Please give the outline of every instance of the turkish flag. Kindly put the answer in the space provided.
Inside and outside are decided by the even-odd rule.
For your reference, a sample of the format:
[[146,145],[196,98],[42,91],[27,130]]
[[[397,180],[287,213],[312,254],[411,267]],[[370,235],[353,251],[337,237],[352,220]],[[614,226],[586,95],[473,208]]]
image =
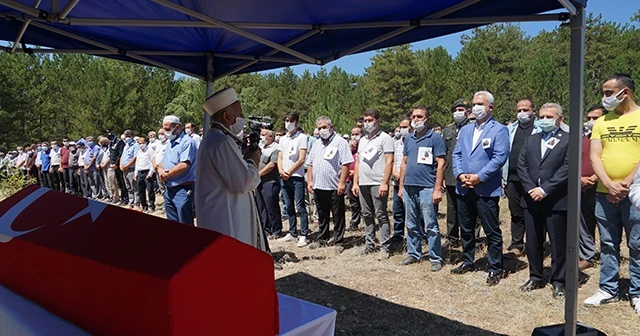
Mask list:
[[102,335],[275,335],[278,331],[277,299],[272,258],[267,254],[230,237],[126,209],[65,194],[45,188],[30,186],[0,203],[0,283],[93,334]]

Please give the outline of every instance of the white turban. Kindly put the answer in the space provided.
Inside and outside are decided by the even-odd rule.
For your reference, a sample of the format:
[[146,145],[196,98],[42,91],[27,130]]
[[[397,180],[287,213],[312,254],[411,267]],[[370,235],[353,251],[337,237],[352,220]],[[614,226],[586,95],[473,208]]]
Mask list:
[[178,117],[173,115],[167,115],[169,116],[165,116],[163,120],[163,123],[168,122],[174,124],[180,124],[180,121]]
[[230,87],[217,92],[213,94],[208,98],[204,101],[203,107],[208,114],[213,115],[229,106],[238,101],[237,95],[233,88]]

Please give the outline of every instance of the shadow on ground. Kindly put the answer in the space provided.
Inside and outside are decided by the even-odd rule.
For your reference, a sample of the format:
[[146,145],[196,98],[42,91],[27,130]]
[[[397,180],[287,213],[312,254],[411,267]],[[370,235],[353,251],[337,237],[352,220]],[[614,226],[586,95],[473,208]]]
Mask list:
[[368,336],[387,335],[480,335],[501,335],[492,332],[468,325],[434,314],[417,309],[407,307],[327,282],[301,272],[275,280],[278,292],[325,306],[330,306],[337,311],[336,335],[364,335]]

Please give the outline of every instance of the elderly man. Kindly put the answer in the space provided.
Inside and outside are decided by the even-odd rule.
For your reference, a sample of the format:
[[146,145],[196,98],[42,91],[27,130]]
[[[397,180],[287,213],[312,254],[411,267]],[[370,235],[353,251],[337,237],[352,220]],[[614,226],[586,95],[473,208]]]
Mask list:
[[[188,225],[194,226],[194,210],[192,190],[194,186],[195,174],[196,155],[197,151],[196,146],[192,139],[183,132],[179,118],[170,114],[163,119],[163,125],[164,133],[168,140],[162,162],[157,166],[157,173],[159,178],[164,184],[166,188],[164,195],[164,203],[167,219],[172,220]],[[201,226],[207,225],[204,222]],[[205,220],[206,216],[201,219]]]
[[202,140],[201,136],[197,134],[197,128],[193,125],[195,124],[188,122],[190,123],[186,123],[184,128],[185,134],[189,136],[194,142],[196,146],[196,150],[199,147]]
[[568,133],[559,128],[563,119],[562,108],[557,103],[546,103],[539,110],[539,125],[541,132],[527,137],[521,147],[517,168],[519,179],[524,191],[522,198],[527,239],[526,253],[529,264],[530,276],[528,281],[519,288],[525,292],[545,287],[546,282],[543,277],[544,245],[547,231],[550,238],[552,250],[552,257],[550,281],[553,289],[552,296],[555,299],[563,298],[565,283],[566,237],[568,181],[568,156],[569,138]]
[[282,233],[282,223],[279,194],[281,189],[280,183],[280,178],[277,167],[278,149],[278,145],[275,141],[275,134],[272,130],[263,129],[260,134],[264,139],[261,158],[259,166],[259,173],[261,181],[257,188],[256,195],[257,204],[260,216],[260,220],[265,232],[273,238],[280,238]]
[[365,224],[365,247],[361,254],[370,254],[376,249],[376,218],[380,228],[380,251],[376,259],[381,260],[389,259],[390,232],[389,221],[387,209],[389,190],[389,183],[393,166],[394,144],[393,138],[381,130],[380,125],[381,121],[379,112],[374,109],[368,109],[363,114],[365,135],[360,139],[354,175],[354,184],[352,192],[359,197]]
[[[407,232],[407,250],[409,255],[401,264],[408,265],[419,262],[422,257],[422,239],[426,239],[429,246],[429,257],[431,264],[430,270],[434,272],[442,269],[443,260],[441,253],[440,233],[437,218],[437,205],[442,201],[442,190],[446,149],[443,138],[430,128],[430,114],[425,106],[416,106],[411,115],[411,127],[416,131],[407,136],[404,149],[400,177],[399,197],[403,199],[405,207]],[[423,232],[426,227],[427,233]]]
[[475,123],[464,126],[460,131],[459,138],[452,156],[454,175],[458,181],[456,191],[459,196],[458,200],[459,220],[461,231],[463,251],[463,261],[461,265],[450,272],[454,274],[463,274],[475,270],[474,263],[475,242],[474,231],[479,216],[488,240],[488,254],[489,272],[486,282],[488,286],[495,286],[499,283],[503,275],[503,241],[502,234],[499,224],[499,200],[502,192],[501,179],[501,170],[509,156],[509,136],[507,128],[493,119],[491,115],[493,111],[494,101],[493,95],[487,91],[480,91],[475,94],[472,101],[472,113],[476,119]]
[[244,130],[244,117],[241,105],[233,88],[227,88],[213,94],[203,104],[204,109],[211,115],[212,127],[206,135],[198,152],[196,171],[196,180],[198,184],[196,191],[196,208],[199,226],[228,235],[242,242],[262,250],[268,249],[259,220],[253,191],[261,182],[258,168],[262,151],[257,147],[247,147],[246,154],[242,154],[242,140],[236,136]]
[[125,137],[123,150],[120,161],[120,169],[123,173],[124,181],[129,201],[128,205],[130,208],[134,208],[134,206],[139,204],[139,198],[138,194],[137,183],[134,181],[136,158],[139,147],[135,141],[131,130],[127,130],[123,133]]
[[620,301],[619,286],[620,246],[623,229],[626,233],[627,243],[629,250],[629,273],[630,279],[629,296],[636,313],[640,314],[640,209],[632,205],[629,196],[630,188],[640,164],[640,133],[637,128],[640,123],[640,108],[635,101],[635,83],[628,75],[616,74],[604,81],[602,104],[610,113],[596,120],[591,137],[591,163],[599,181],[596,191],[596,214],[600,238],[601,255],[600,278],[600,288],[595,294],[584,301],[585,306],[595,306]]
[[[353,160],[349,146],[346,140],[336,135],[330,118],[322,116],[316,120],[316,125],[319,132],[320,140],[314,143],[307,158],[307,188],[309,193],[314,193],[318,210],[319,228],[320,233],[315,242],[309,248],[319,247],[325,245],[341,245],[343,240],[345,225],[345,210],[344,195],[346,191],[346,180],[350,165]],[[334,223],[333,235],[330,235],[329,223],[332,216]]]
[[517,120],[508,126],[510,138],[510,155],[502,170],[502,177],[503,181],[506,185],[506,192],[511,218],[511,242],[507,250],[519,258],[523,254],[525,249],[525,243],[524,239],[525,233],[525,217],[522,200],[526,197],[526,190],[524,190],[518,174],[518,162],[521,148],[528,137],[541,131],[539,124],[535,114],[535,106],[532,100],[528,98],[519,100],[516,106],[517,114]]

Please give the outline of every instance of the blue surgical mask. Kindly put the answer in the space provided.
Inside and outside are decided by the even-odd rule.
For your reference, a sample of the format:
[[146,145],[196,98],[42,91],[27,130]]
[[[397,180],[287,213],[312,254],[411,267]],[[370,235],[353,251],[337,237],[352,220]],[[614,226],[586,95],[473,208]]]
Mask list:
[[557,127],[556,124],[556,120],[558,119],[540,119],[539,121],[539,125],[542,130],[544,133],[548,133],[552,131]]
[[127,144],[131,144],[132,143],[134,139],[132,138],[127,137],[126,139],[125,137],[125,142],[127,142]]
[[38,146],[37,149],[38,151],[42,151],[42,147],[40,146]]

